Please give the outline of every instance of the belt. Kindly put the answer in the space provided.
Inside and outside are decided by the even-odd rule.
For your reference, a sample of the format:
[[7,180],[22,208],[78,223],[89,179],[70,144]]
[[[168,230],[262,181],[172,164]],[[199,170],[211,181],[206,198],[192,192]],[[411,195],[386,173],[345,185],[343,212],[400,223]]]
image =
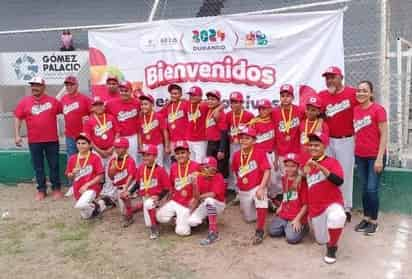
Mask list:
[[353,137],[352,133],[351,135],[338,136],[334,137],[336,136],[330,136],[331,138],[338,139],[348,138]]

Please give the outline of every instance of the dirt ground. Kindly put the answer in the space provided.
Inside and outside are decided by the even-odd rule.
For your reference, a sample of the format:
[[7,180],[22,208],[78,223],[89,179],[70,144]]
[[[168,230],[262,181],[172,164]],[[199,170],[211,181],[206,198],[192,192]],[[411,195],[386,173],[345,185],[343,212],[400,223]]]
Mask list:
[[338,262],[331,266],[324,264],[322,260],[325,248],[314,243],[312,237],[308,236],[302,244],[291,246],[282,239],[273,239],[266,237],[264,243],[257,247],[250,245],[255,225],[242,223],[238,207],[229,207],[219,221],[221,240],[211,247],[200,247],[199,240],[206,235],[206,226],[196,229],[190,237],[181,238],[175,235],[171,226],[161,226],[161,239],[153,241],[148,239],[148,232],[144,226],[142,213],[138,213],[135,224],[128,228],[121,228],[118,210],[114,209],[106,212],[101,219],[90,221],[81,220],[77,211],[72,208],[73,201],[67,198],[63,201],[54,202],[50,199],[40,203],[34,201],[34,185],[18,185],[18,187],[0,186],[0,217],[6,210],[9,214],[0,219],[0,278],[60,279],[71,278],[146,278],[286,278],[290,279],[305,278],[357,278],[368,279],[383,278],[387,279],[412,278],[411,252],[412,248],[412,217],[389,214],[381,215],[379,232],[372,237],[353,232],[353,227],[359,219],[358,215],[346,228],[338,253]]

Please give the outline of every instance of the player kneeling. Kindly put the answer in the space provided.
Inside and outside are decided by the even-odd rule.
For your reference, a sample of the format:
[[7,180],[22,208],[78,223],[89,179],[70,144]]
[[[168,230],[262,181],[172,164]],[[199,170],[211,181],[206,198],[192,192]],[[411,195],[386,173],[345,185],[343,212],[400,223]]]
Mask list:
[[171,167],[170,176],[170,180],[172,185],[171,190],[171,199],[157,211],[157,220],[161,223],[167,223],[171,221],[173,217],[176,217],[176,224],[175,231],[177,235],[184,236],[190,235],[191,228],[189,224],[189,217],[192,210],[197,203],[198,192],[193,183],[199,168],[198,164],[189,159],[190,155],[188,143],[184,141],[177,141],[174,149],[176,161]]
[[307,185],[306,180],[299,177],[299,159],[296,153],[290,153],[285,156],[284,165],[285,176],[282,177],[283,199],[279,208],[277,209],[275,218],[272,222],[269,228],[269,234],[273,237],[278,237],[285,236],[288,243],[293,244],[300,243],[308,231],[307,218]]
[[343,205],[343,197],[339,188],[343,183],[343,173],[342,168],[337,160],[326,155],[325,150],[328,144],[328,136],[322,133],[320,134],[312,134],[308,136],[309,140],[309,151],[311,155],[311,159],[305,164],[304,171],[308,186],[308,203],[309,215],[315,238],[319,244],[323,244],[327,243],[327,253],[323,260],[327,263],[331,264],[336,262],[336,254],[338,241],[340,237],[345,223],[346,217]]
[[251,222],[257,220],[256,227],[256,231],[253,243],[255,245],[262,243],[264,236],[264,230],[268,206],[267,189],[267,185],[270,178],[270,171],[271,167],[264,152],[260,149],[256,149],[254,145],[256,138],[256,131],[252,128],[244,128],[239,132],[241,149],[242,150],[235,152],[232,163],[232,170],[236,173],[239,190],[240,209],[246,222]]
[[189,223],[192,227],[200,225],[206,217],[208,218],[209,228],[208,236],[199,243],[202,245],[208,245],[218,240],[217,219],[217,215],[222,214],[225,207],[225,195],[226,189],[223,176],[217,170],[217,160],[213,157],[206,157],[201,166],[201,171],[197,177],[195,183],[199,192],[199,205],[193,212],[189,218]]
[[84,134],[82,134],[76,138],[76,146],[79,151],[77,154],[70,156],[65,173],[70,180],[73,180],[73,194],[76,201],[74,208],[79,209],[82,218],[87,219],[94,217],[100,214],[101,210],[99,204],[95,201],[101,190],[101,185],[104,175],[104,169],[99,156],[91,152],[91,140]]
[[137,185],[128,191],[127,196],[132,195],[137,190],[137,186],[140,185],[139,194],[143,200],[143,209],[145,225],[150,228],[150,239],[157,239],[159,236],[159,227],[156,218],[156,209],[159,205],[163,197],[166,196],[170,188],[170,181],[167,173],[164,168],[157,164],[156,162],[158,150],[156,145],[149,144],[144,146],[140,152],[142,155],[143,163],[137,168],[136,175]]
[[135,184],[135,175],[136,167],[134,159],[128,154],[129,142],[127,138],[117,138],[114,143],[115,156],[109,161],[108,175],[116,189],[116,193],[113,194],[114,200],[110,197],[102,197],[102,201],[98,201],[102,207],[109,206],[107,207],[118,205],[123,218],[123,227],[127,227],[133,223],[133,214],[141,208],[141,204],[138,203],[132,207],[132,200],[125,194],[131,186]]

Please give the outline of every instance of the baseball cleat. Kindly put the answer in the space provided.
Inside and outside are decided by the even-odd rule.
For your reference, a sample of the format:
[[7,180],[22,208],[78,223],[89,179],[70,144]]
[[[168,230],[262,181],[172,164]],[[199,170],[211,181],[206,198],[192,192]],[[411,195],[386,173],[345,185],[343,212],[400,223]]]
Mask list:
[[352,216],[351,212],[347,212],[345,213],[346,215],[346,223],[350,223],[352,218]]
[[252,244],[254,245],[258,245],[262,243],[263,241],[264,236],[264,232],[261,230],[256,230],[255,236],[254,236]]
[[158,238],[159,238],[160,234],[158,226],[151,226],[150,229],[150,234],[149,238],[152,240],[154,240]]
[[377,232],[378,228],[378,224],[374,223],[371,223],[370,221],[364,231],[365,236],[366,235],[373,235]]
[[65,194],[65,197],[71,197],[73,194],[73,187],[71,186],[67,191]]
[[113,201],[110,197],[106,196],[102,196],[101,199],[102,200],[103,200],[108,210],[109,209],[115,207],[116,207],[116,203],[114,202]]
[[129,216],[124,216],[123,222],[122,224],[123,228],[126,228],[130,226],[134,221],[133,216],[127,217]]
[[335,246],[331,247],[327,246],[327,252],[325,257],[324,258],[325,263],[330,264],[334,264],[336,262],[336,258],[337,246]]
[[215,242],[219,239],[218,233],[216,232],[212,232],[211,230],[208,234],[208,236],[206,238],[201,240],[200,243],[201,246],[206,246],[211,244]]
[[97,202],[93,201],[93,203],[95,207],[90,218],[93,219],[93,218],[97,218],[101,217],[101,212],[102,214],[100,207],[100,206]]
[[358,232],[364,232],[367,227],[369,223],[367,220],[363,219],[359,224],[355,226],[355,231]]

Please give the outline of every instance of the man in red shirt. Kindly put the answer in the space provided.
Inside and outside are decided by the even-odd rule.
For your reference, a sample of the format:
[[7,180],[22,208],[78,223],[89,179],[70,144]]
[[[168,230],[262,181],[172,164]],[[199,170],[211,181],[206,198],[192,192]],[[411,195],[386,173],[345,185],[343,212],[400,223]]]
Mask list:
[[232,170],[237,176],[237,184],[239,188],[239,196],[241,212],[246,222],[252,222],[256,220],[256,230],[253,244],[257,245],[262,243],[264,236],[264,231],[268,207],[267,186],[270,179],[270,165],[267,159],[265,152],[255,147],[256,132],[253,128],[247,127],[241,130],[239,134],[240,138],[241,149],[235,153],[233,157]]
[[221,215],[225,207],[225,193],[226,191],[223,176],[217,170],[217,160],[213,157],[206,157],[202,163],[201,167],[201,171],[195,180],[195,183],[199,192],[199,204],[189,217],[189,223],[191,227],[194,227],[200,225],[206,217],[208,218],[209,230],[207,238],[201,240],[200,245],[209,245],[218,240],[217,219],[217,215]]
[[141,104],[141,114],[139,126],[139,138],[140,150],[146,145],[155,145],[157,149],[157,157],[156,161],[160,166],[164,165],[164,154],[170,154],[170,148],[169,135],[168,131],[166,127],[166,122],[162,114],[154,110],[155,101],[152,95],[147,94],[143,94],[139,97]]
[[174,150],[176,158],[176,162],[172,164],[170,172],[171,190],[170,200],[167,202],[158,210],[156,216],[159,223],[167,223],[171,221],[174,216],[176,216],[176,222],[175,233],[181,236],[186,236],[191,234],[191,228],[189,224],[189,217],[194,208],[197,203],[198,195],[197,187],[193,183],[197,174],[199,167],[197,163],[190,160],[189,145],[184,141],[177,141]]
[[[240,129],[246,126],[254,117],[252,113],[248,111],[243,108],[244,99],[242,93],[236,91],[231,93],[229,98],[231,110],[226,115],[226,125],[228,129],[229,134],[230,150],[230,165],[232,165],[233,160],[233,156],[236,152],[240,150],[239,135]],[[231,191],[239,192],[236,184],[236,176],[233,172],[229,172],[228,187]],[[236,196],[233,202],[238,202],[238,196]]]
[[138,135],[139,115],[140,105],[139,101],[132,97],[132,85],[129,81],[124,81],[119,84],[120,93],[120,97],[111,100],[107,102],[106,107],[107,112],[115,117],[119,126],[119,135],[126,138],[129,142],[129,146],[128,153],[135,161],[137,164],[138,144]]
[[327,90],[322,91],[318,94],[325,108],[326,122],[329,128],[330,140],[330,144],[328,148],[328,154],[338,160],[342,165],[344,172],[344,183],[340,189],[343,194],[345,205],[344,205],[347,216],[347,221],[350,222],[352,205],[353,185],[354,151],[353,109],[358,103],[356,99],[356,89],[343,85],[343,74],[339,67],[330,67],[322,74],[326,82]]
[[44,167],[44,156],[47,160],[49,165],[49,170],[50,180],[52,184],[53,196],[54,199],[61,199],[63,196],[61,190],[61,184],[59,174],[59,147],[57,125],[57,115],[62,113],[62,108],[60,103],[53,97],[47,95],[45,91],[45,81],[40,77],[35,77],[30,81],[31,91],[31,96],[24,97],[18,104],[14,112],[15,116],[15,142],[16,146],[22,146],[22,140],[20,133],[22,122],[25,121],[27,129],[29,150],[31,155],[33,168],[36,176],[37,188],[36,200],[40,201],[46,197],[47,191],[46,179]]
[[342,233],[346,218],[345,211],[344,211],[342,194],[339,188],[344,183],[342,167],[339,162],[332,157],[327,156],[325,151],[330,139],[326,134],[321,133],[319,134],[312,134],[308,136],[309,140],[309,150],[312,158],[305,165],[303,171],[305,175],[308,186],[308,211],[316,241],[320,244],[327,244],[327,252],[324,261],[329,264],[335,263],[339,239]]
[[103,93],[99,95],[105,103],[109,102],[111,100],[120,98],[119,81],[118,77],[113,75],[109,75],[106,80],[106,91],[102,92]]
[[189,89],[188,95],[189,93],[190,98],[188,106],[188,119],[187,134],[186,138],[189,145],[190,155],[190,159],[200,164],[206,156],[207,143],[206,138],[206,120],[207,114],[209,109],[207,103],[202,102],[203,93],[201,88],[197,86],[194,86]]

